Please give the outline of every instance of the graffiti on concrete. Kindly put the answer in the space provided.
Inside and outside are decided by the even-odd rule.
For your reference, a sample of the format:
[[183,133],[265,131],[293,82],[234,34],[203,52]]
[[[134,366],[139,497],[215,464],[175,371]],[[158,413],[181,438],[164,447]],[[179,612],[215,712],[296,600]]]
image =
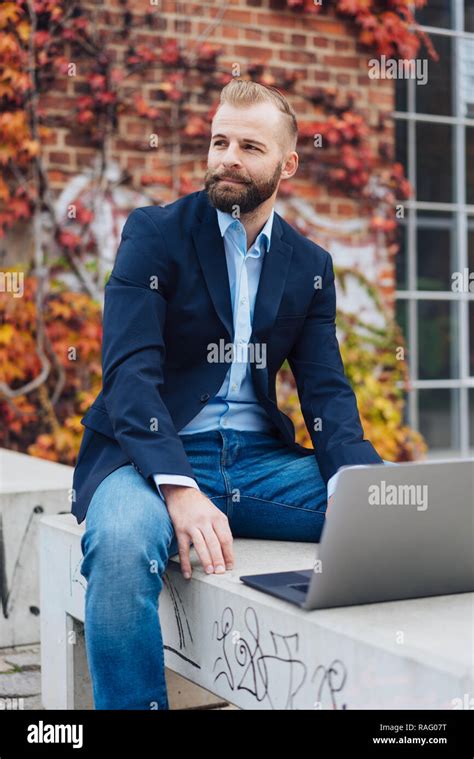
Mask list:
[[[6,544],[2,516],[0,512],[0,597],[3,616],[7,619],[14,607],[14,595],[19,586],[21,575],[21,569],[24,565],[26,548],[36,526],[36,521],[35,516],[39,514],[44,514],[43,506],[37,505],[31,511],[21,538],[14,564],[11,576],[10,583],[8,583],[6,561]],[[30,611],[34,614],[38,614],[39,610],[35,607],[30,607]]]
[[[286,636],[269,629],[269,647],[262,642],[258,615],[254,608],[246,607],[244,614],[244,630],[237,629],[234,623],[234,610],[228,606],[222,612],[221,620],[214,620],[212,635],[220,645],[220,652],[213,664],[214,684],[223,679],[232,691],[244,690],[251,694],[258,703],[266,701],[271,709],[297,710],[297,696],[307,681],[311,667],[304,662],[298,654],[300,636],[297,632]],[[320,664],[315,668],[309,682],[315,686],[314,697],[314,708],[346,709],[348,705],[338,702],[347,678],[346,668],[341,660],[335,660],[327,666]]]
[[163,578],[163,582],[169,593],[169,597],[173,607],[178,642],[176,646],[168,644],[164,644],[164,649],[170,651],[197,669],[201,669],[201,665],[197,662],[195,657],[191,655],[190,650],[194,644],[190,621],[188,616],[182,599],[177,587],[171,580],[169,573],[164,573]]

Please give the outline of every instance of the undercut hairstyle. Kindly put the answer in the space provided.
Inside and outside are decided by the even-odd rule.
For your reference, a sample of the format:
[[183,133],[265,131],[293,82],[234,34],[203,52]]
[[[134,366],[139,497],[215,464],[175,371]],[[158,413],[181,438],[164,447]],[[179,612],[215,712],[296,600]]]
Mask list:
[[235,78],[225,85],[220,94],[220,102],[218,108],[226,103],[237,107],[244,106],[250,106],[255,104],[264,102],[271,103],[284,115],[284,128],[285,144],[282,146],[283,150],[287,149],[291,151],[295,151],[298,137],[298,128],[296,115],[294,110],[288,101],[277,88],[271,86],[263,85],[254,81]]

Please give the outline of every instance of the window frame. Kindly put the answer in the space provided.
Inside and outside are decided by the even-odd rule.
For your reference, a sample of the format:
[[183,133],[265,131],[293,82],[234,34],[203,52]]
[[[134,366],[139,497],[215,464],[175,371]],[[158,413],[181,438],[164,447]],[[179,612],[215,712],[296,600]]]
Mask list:
[[[451,291],[423,291],[417,289],[417,213],[425,211],[453,214],[455,237],[457,247],[456,270],[461,272],[469,268],[468,249],[468,220],[470,228],[474,220],[474,206],[466,203],[466,127],[474,127],[474,118],[467,118],[462,114],[461,83],[461,43],[466,39],[474,44],[474,33],[464,31],[464,0],[451,0],[454,26],[450,29],[427,26],[421,27],[433,40],[436,47],[436,37],[446,35],[453,39],[453,59],[452,63],[453,87],[453,116],[439,116],[416,112],[414,79],[406,79],[406,111],[392,111],[393,119],[406,122],[407,146],[407,173],[409,181],[416,187],[416,122],[450,124],[453,129],[453,202],[443,203],[420,201],[413,199],[405,201],[406,217],[401,225],[405,236],[406,289],[395,289],[396,301],[407,300],[407,345],[409,353],[408,363],[410,384],[407,400],[407,421],[415,429],[419,430],[419,390],[452,389],[459,392],[457,397],[452,398],[453,446],[449,451],[437,449],[428,452],[428,457],[437,458],[452,454],[464,456],[473,455],[474,449],[470,443],[474,438],[474,433],[470,428],[469,391],[474,388],[474,376],[469,375],[469,302],[474,300],[474,293],[455,293]],[[418,376],[419,353],[418,334],[418,302],[423,299],[430,300],[457,301],[458,305],[457,334],[453,334],[453,339],[458,339],[457,352],[459,363],[459,377],[451,379],[420,380]]]

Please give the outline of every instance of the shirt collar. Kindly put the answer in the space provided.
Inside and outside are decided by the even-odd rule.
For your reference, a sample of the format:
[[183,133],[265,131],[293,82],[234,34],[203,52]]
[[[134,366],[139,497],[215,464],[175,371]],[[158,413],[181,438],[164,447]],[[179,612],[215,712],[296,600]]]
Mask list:
[[[271,212],[265,224],[258,235],[252,247],[252,248],[256,246],[259,251],[266,250],[268,251],[270,245],[272,230],[274,215],[274,208],[272,208]],[[238,222],[234,228],[236,228],[242,223],[231,214],[216,208],[221,236],[224,238],[230,227],[234,222]]]

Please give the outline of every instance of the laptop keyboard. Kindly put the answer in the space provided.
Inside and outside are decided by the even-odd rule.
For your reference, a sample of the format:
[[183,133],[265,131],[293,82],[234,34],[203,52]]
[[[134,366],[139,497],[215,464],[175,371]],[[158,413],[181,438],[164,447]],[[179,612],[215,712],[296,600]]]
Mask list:
[[290,584],[288,587],[296,589],[300,591],[300,592],[307,593],[307,592],[309,588],[309,582],[304,583]]

